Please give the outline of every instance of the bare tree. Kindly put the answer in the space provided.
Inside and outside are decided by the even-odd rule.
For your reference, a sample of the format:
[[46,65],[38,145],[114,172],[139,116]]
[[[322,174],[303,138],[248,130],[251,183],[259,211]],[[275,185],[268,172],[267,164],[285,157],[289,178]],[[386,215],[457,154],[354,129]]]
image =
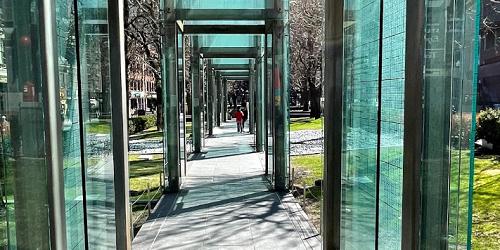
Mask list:
[[481,37],[484,42],[492,41],[496,52],[500,54],[500,0],[484,0],[482,3],[482,14],[481,33]]
[[134,83],[139,84],[144,81],[155,83],[157,95],[157,99],[156,103],[157,109],[157,125],[159,130],[162,126],[163,117],[162,112],[161,78],[160,61],[160,21],[159,0],[126,0],[126,15],[125,32],[126,38],[126,54],[127,76],[127,81],[130,87]]
[[322,57],[324,44],[324,4],[323,0],[290,0],[290,26],[291,76],[292,90],[301,94],[301,103],[304,111],[311,110],[311,117],[317,118],[321,118],[321,107],[320,102],[322,94]]

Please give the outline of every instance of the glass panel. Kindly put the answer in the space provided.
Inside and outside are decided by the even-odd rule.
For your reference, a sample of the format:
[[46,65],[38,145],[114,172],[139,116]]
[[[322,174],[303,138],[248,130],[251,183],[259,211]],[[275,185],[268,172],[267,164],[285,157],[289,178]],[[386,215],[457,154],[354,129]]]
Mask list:
[[[402,185],[404,114],[406,11],[405,2],[393,0],[384,1],[383,12],[383,34],[375,32],[380,30],[380,2],[369,0],[352,1],[346,0],[344,14],[344,99],[342,189],[342,241],[344,249],[398,249],[401,243]],[[422,248],[464,248],[470,240],[470,203],[473,149],[474,141],[472,135],[475,112],[474,108],[477,56],[477,41],[466,37],[477,37],[476,1],[456,2],[449,4],[431,4],[426,5],[426,30],[425,56],[424,125],[422,179],[422,206],[421,239]]]
[[186,149],[186,156],[188,156],[194,151],[193,138],[193,98],[192,93],[193,85],[192,81],[193,77],[192,76],[193,72],[192,71],[194,68],[192,64],[192,57],[191,53],[194,52],[192,41],[194,39],[190,36],[184,36],[186,43],[186,47],[184,55],[185,57],[185,67],[184,65],[185,73],[185,86],[183,95],[185,100],[184,104],[185,106],[185,110],[186,120],[185,127]]
[[257,107],[256,109],[258,118],[256,118],[258,125],[256,126],[261,128],[261,131],[257,130],[256,136],[259,138],[260,144],[258,147],[265,152],[266,149],[264,148],[265,142],[265,137],[267,136],[266,125],[266,95],[265,80],[266,82],[265,73],[265,57],[261,56],[264,50],[264,42],[265,36],[259,36],[256,40],[258,47],[259,57],[256,61],[256,70],[255,74],[257,78],[256,96],[257,100],[256,103]]
[[[200,35],[200,41],[201,47],[252,47],[254,46],[254,35],[249,35],[233,34],[229,35],[225,34],[218,34],[216,35]],[[248,59],[228,58],[215,58],[213,60],[214,64],[222,64],[226,63],[235,64],[239,63],[242,64],[248,64]]]
[[111,134],[112,136],[110,85],[108,29],[107,16],[107,0],[83,0],[78,2],[80,51],[81,59],[81,76],[82,104],[84,128],[84,144],[86,179],[86,195],[88,218],[88,227],[89,247],[95,249],[114,249],[115,243],[115,224],[114,173]]
[[375,249],[376,201],[376,179],[377,157],[377,125],[378,105],[379,49],[380,1],[366,0],[354,1],[346,0],[344,16],[344,101],[343,142],[342,189],[342,238],[345,249]]
[[268,171],[269,176],[268,177],[274,186],[275,177],[274,174],[275,171],[274,166],[274,160],[273,153],[274,155],[273,140],[273,107],[274,101],[273,101],[272,72],[272,34],[266,34],[266,53],[265,64],[266,77],[265,81],[266,105],[266,114],[267,146],[266,151],[267,159],[267,163],[266,167]]
[[43,106],[44,98],[42,91],[44,85],[41,66],[44,61],[41,57],[40,44],[40,1],[28,0],[3,0],[0,6],[2,17],[0,21],[0,132],[1,139],[0,180],[0,247],[7,249],[50,249],[49,235],[47,171],[45,129],[45,123]]
[[57,0],[56,5],[57,42],[58,48],[59,78],[63,128],[62,134],[63,142],[64,171],[65,198],[67,241],[67,245],[68,249],[83,249],[85,244],[84,225],[84,210],[83,203],[81,151],[81,142],[80,137],[81,127],[79,115],[78,77],[77,73],[75,27],[74,4],[74,0]]
[[384,6],[383,25],[382,69],[381,98],[381,119],[380,124],[381,128],[380,153],[380,157],[379,162],[380,166],[379,221],[379,249],[399,249],[401,244],[402,190],[403,165],[404,99],[405,67],[406,9],[406,1],[387,0],[383,2]]
[[470,246],[470,216],[471,191],[473,172],[475,107],[475,97],[478,59],[477,55],[478,21],[478,1],[456,1],[445,5],[438,5],[428,4],[426,8],[426,31],[424,86],[424,125],[422,179],[422,223],[421,243],[423,248],[437,248],[464,249]]
[[207,0],[177,0],[177,8],[180,9],[262,9],[266,7],[266,0],[223,0],[219,1]]
[[203,59],[199,59],[201,60],[202,69],[203,85],[203,99],[204,97],[203,104],[203,116],[202,114],[203,120],[203,137],[202,142],[203,140],[202,146],[204,146],[204,142],[206,136],[207,137],[209,132],[208,117],[207,117],[209,113],[208,110],[209,95],[208,94],[208,76],[209,78],[208,71],[208,67],[206,63],[207,61]]
[[177,66],[178,74],[178,88],[179,126],[179,143],[180,157],[181,177],[186,175],[186,116],[185,110],[186,106],[185,97],[185,71],[184,66],[185,66],[184,43],[184,37],[179,28],[177,34],[177,46],[178,68]]

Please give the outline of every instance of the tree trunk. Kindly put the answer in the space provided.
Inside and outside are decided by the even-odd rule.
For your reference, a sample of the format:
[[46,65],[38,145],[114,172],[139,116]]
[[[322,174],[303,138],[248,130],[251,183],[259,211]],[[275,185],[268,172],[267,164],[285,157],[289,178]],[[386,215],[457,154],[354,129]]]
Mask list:
[[309,89],[311,102],[311,106],[310,117],[313,118],[317,119],[321,118],[321,102],[320,104],[321,96],[321,86],[314,86],[314,83],[310,83],[310,87]]
[[302,87],[301,92],[301,98],[302,110],[305,111],[309,111],[309,98],[310,94],[307,87],[307,84],[303,84],[304,87]]
[[162,89],[160,85],[159,84],[156,88],[157,99],[156,100],[156,116],[157,120],[156,121],[157,131],[161,131],[163,128],[163,104]]
[[237,95],[235,94],[232,95],[233,104],[233,108],[236,109],[237,107]]
[[187,115],[192,115],[192,98],[191,91],[187,91],[186,96],[187,110],[185,111]]

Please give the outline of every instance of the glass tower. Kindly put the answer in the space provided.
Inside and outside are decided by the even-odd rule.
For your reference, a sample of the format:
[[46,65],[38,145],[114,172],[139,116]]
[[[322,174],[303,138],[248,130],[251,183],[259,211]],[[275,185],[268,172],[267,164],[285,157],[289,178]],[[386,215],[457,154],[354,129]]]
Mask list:
[[478,34],[478,1],[399,1],[347,0],[328,3],[326,18],[326,64],[325,91],[327,97],[325,130],[326,177],[323,226],[326,249],[423,249],[470,248],[471,226],[471,198],[473,174],[475,100]]

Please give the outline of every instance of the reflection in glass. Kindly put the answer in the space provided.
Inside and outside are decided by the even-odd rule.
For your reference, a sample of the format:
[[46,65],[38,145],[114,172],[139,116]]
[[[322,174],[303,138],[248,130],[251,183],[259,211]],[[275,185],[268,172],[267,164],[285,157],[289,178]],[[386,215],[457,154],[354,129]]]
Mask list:
[[383,21],[384,26],[382,37],[382,63],[381,95],[380,146],[380,156],[379,160],[380,167],[379,220],[378,231],[379,249],[396,249],[400,247],[401,237],[402,198],[403,168],[404,96],[405,71],[406,19],[406,2],[395,0],[387,0],[382,2],[384,10]]
[[56,16],[59,71],[59,78],[63,128],[62,135],[63,143],[65,199],[65,204],[67,244],[68,249],[83,249],[85,237],[84,232],[84,209],[83,204],[81,152],[80,133],[79,108],[78,83],[76,50],[75,27],[74,9],[73,0],[58,0],[56,3]]
[[107,15],[107,0],[84,0],[78,2],[79,24],[79,34],[81,62],[81,88],[84,129],[84,142],[86,181],[86,192],[89,247],[100,249],[114,249],[115,241],[115,226],[114,181],[113,177],[114,173],[111,134],[112,134],[111,117],[109,56],[109,49]]
[[345,1],[344,56],[344,102],[343,139],[343,149],[342,186],[344,190],[342,194],[342,240],[346,249],[375,249],[376,197],[377,139],[378,87],[379,67],[378,63],[379,55],[379,17],[380,1],[362,1]]
[[423,248],[445,248],[464,249],[470,246],[471,211],[469,205],[472,201],[471,192],[473,169],[474,132],[473,128],[475,121],[475,91],[478,60],[477,54],[478,24],[480,20],[478,16],[477,6],[480,1],[457,1],[444,5],[426,5],[426,26],[425,35],[428,41],[425,45],[424,100],[424,126],[425,136],[423,142],[422,189],[422,223],[423,228],[420,240]]
[[178,90],[179,124],[179,151],[181,172],[180,173],[182,177],[186,175],[186,138],[186,103],[185,99],[186,95],[185,88],[185,72],[184,65],[185,67],[184,42],[184,37],[182,33],[177,26],[178,31],[177,34],[177,50],[178,64],[177,68],[178,72]]
[[267,149],[266,147],[267,162],[266,167],[268,171],[268,177],[274,186],[275,178],[274,158],[273,137],[273,106],[274,102],[272,78],[272,67],[273,63],[272,56],[272,34],[266,34],[265,49],[265,64],[266,77],[265,82],[266,104],[266,125],[267,143],[266,141]]
[[12,249],[49,249],[50,245],[49,234],[47,169],[45,127],[44,105],[45,97],[42,93],[46,83],[42,82],[42,63],[46,61],[41,57],[40,44],[41,37],[39,20],[42,18],[38,12],[40,1],[27,0],[1,1],[0,10],[1,15],[0,24],[0,137],[1,141],[0,174],[0,247]]
[[[399,249],[401,244],[402,210],[403,157],[404,115],[418,110],[404,110],[406,33],[406,3],[394,0],[382,1],[363,0],[359,1],[345,0],[344,16],[343,136],[342,183],[342,225],[341,238],[344,249]],[[445,4],[426,4],[425,32],[426,42],[420,49],[425,50],[423,129],[421,188],[422,192],[420,242],[422,248],[439,249],[465,247],[470,239],[470,183],[473,154],[473,133],[475,97],[474,90],[477,58],[473,57],[477,48],[475,39],[469,39],[477,36],[476,1],[464,1]],[[379,19],[383,8],[383,20]]]

